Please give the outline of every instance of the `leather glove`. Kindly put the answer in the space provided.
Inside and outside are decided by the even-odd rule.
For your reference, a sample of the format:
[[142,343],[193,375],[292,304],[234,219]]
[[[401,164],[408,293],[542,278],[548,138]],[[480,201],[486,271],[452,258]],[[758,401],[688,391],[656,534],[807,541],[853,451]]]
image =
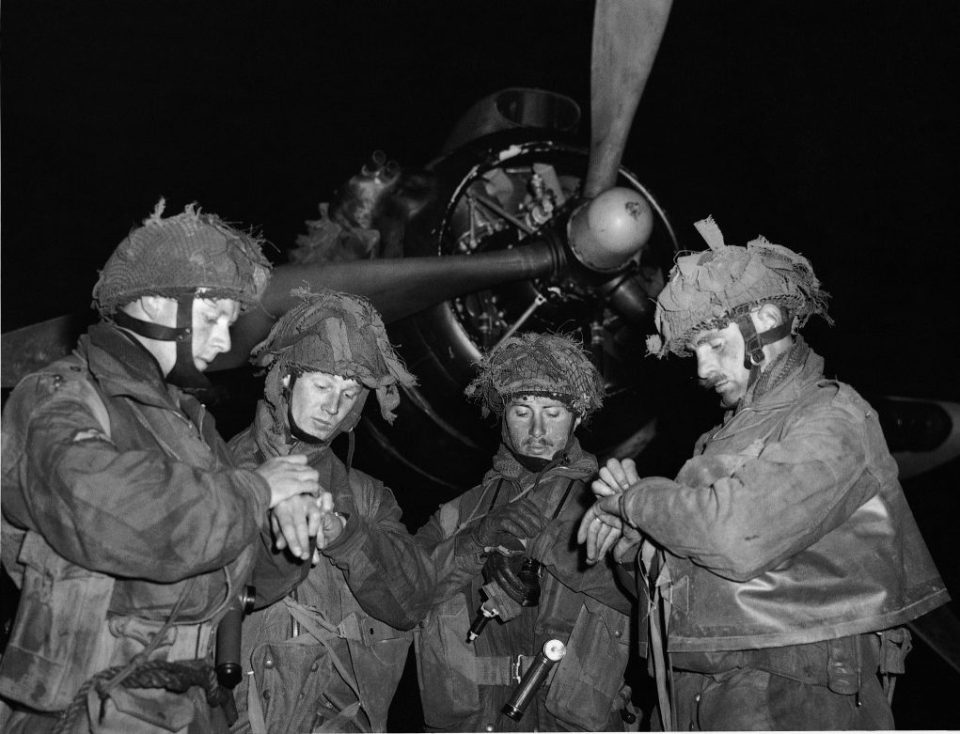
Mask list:
[[534,502],[527,497],[498,507],[493,510],[478,522],[471,532],[471,536],[476,543],[485,548],[500,545],[502,536],[510,536],[521,539],[528,539],[537,536],[548,521]]

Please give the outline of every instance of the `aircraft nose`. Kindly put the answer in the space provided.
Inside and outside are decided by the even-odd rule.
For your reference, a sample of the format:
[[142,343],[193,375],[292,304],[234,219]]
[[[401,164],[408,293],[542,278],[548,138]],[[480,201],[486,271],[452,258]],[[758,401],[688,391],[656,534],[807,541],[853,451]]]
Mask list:
[[637,190],[615,186],[583,204],[572,214],[568,227],[568,236],[571,249],[581,263],[592,270],[606,272],[619,269],[641,252],[649,240],[653,227],[653,213],[647,200]]

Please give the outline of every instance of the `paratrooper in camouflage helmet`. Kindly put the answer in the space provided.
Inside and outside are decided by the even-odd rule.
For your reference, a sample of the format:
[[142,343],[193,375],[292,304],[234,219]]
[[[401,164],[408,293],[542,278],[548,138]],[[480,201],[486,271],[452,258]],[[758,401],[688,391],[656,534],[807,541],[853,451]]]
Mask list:
[[910,636],[903,624],[949,600],[912,515],[874,410],[850,386],[824,376],[824,362],[796,331],[813,315],[826,316],[826,296],[807,258],[760,237],[743,247],[726,245],[717,225],[710,218],[696,224],[711,249],[680,257],[657,301],[656,322],[660,334],[649,342],[652,354],[694,354],[701,385],[717,392],[727,410],[722,424],[705,433],[675,479],[639,476],[633,459],[609,459],[592,485],[598,501],[584,516],[578,536],[594,562],[612,548],[617,561],[641,560],[643,569],[660,569],[638,583],[641,613],[649,609],[650,650],[657,679],[660,717],[665,729],[892,729],[890,699],[895,674],[902,673]]

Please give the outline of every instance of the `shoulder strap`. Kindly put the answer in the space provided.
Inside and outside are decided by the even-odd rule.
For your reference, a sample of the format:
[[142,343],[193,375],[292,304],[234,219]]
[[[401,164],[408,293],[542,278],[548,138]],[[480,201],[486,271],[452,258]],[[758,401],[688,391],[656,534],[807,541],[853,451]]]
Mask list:
[[110,437],[111,424],[109,414],[105,405],[99,393],[88,380],[85,378],[78,381],[81,398],[90,409],[96,419],[103,429],[106,436]]
[[64,378],[68,378],[77,388],[80,398],[92,413],[108,438],[111,436],[111,423],[108,410],[98,390],[94,385],[86,360],[76,353],[74,353],[54,363],[47,369]]

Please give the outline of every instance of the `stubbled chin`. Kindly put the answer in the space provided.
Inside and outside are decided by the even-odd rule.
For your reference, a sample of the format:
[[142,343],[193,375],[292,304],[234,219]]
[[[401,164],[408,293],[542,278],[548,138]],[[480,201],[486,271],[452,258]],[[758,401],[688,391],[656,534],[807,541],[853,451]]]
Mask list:
[[730,408],[736,406],[739,401],[741,396],[737,391],[732,390],[728,390],[720,393],[721,403],[722,407]]
[[546,456],[550,454],[552,450],[550,447],[526,447],[523,453],[526,455],[536,457],[541,457]]

